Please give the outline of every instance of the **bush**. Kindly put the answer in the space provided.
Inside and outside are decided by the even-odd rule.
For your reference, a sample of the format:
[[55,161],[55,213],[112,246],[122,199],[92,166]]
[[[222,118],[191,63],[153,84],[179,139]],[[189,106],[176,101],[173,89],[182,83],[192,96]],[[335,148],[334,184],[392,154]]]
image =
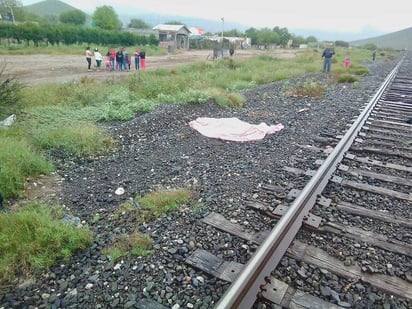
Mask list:
[[349,74],[343,74],[339,76],[337,80],[338,83],[353,83],[358,81],[358,78],[356,76]]
[[0,213],[0,283],[5,283],[10,281],[17,275],[29,275],[36,270],[41,270],[51,266],[59,259],[68,259],[76,250],[85,248],[91,244],[92,240],[92,234],[87,228],[78,228],[74,226],[63,223],[52,216],[51,208],[39,205],[32,205],[16,213]]
[[15,108],[20,98],[20,92],[22,85],[13,77],[7,77],[3,74],[7,64],[2,64],[4,65],[0,69],[0,119],[10,115],[16,113]]
[[0,148],[0,191],[4,198],[8,198],[20,196],[24,189],[24,184],[26,177],[41,174],[49,174],[52,169],[52,165],[39,155],[35,153],[26,141],[8,137],[0,137],[0,144],[2,145]]

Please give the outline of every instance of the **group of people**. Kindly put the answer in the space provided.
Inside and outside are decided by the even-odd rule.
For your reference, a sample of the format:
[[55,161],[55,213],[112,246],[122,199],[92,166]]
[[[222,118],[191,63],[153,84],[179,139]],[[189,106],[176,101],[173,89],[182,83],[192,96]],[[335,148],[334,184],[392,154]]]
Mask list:
[[[126,48],[122,47],[117,52],[113,47],[108,51],[106,55],[106,71],[131,71],[131,55],[127,52]],[[90,47],[87,47],[85,53],[87,63],[89,72],[93,70],[91,69],[92,61],[93,56],[96,63],[96,71],[100,71],[102,65],[103,57],[97,48],[94,49],[94,53],[91,52]],[[136,50],[133,54],[134,60],[135,70],[146,70],[146,56],[144,51],[140,51]]]
[[[335,52],[332,48],[328,47],[326,47],[323,52],[322,54],[323,66],[323,72],[330,72],[332,60],[332,58],[335,53]],[[346,53],[345,58],[343,64],[344,69],[349,69],[350,63],[351,62],[350,55],[349,53]],[[373,51],[372,58],[373,61],[377,60],[376,59],[376,51]]]

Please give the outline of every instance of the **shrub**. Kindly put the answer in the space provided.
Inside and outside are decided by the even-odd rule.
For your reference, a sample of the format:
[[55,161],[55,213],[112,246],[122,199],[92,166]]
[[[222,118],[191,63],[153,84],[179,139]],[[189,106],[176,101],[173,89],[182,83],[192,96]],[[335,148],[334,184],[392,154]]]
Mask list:
[[190,200],[191,196],[191,192],[186,189],[179,189],[177,190],[155,191],[151,192],[143,197],[138,198],[139,203],[143,209],[147,209],[151,211],[158,216],[163,215],[171,211],[175,210],[181,205],[186,203]]
[[286,89],[285,92],[286,95],[296,97],[313,97],[318,98],[322,97],[326,88],[326,85],[321,84],[315,81],[309,80],[307,80],[302,84],[295,87]]
[[358,81],[358,78],[351,74],[343,74],[339,76],[337,80],[338,83],[353,83]]
[[131,234],[123,234],[119,239],[109,246],[103,249],[102,252],[107,255],[108,255],[111,260],[115,261],[121,257],[128,257],[132,255],[142,256],[146,256],[152,253],[152,241],[150,237],[139,232],[136,231]]
[[0,137],[0,144],[2,145],[0,148],[0,191],[4,198],[9,198],[21,196],[24,189],[24,182],[27,177],[40,174],[49,174],[52,170],[52,165],[41,156],[35,152],[32,148],[25,140],[21,140],[9,137]]
[[59,259],[68,259],[76,250],[85,248],[92,243],[92,234],[87,228],[78,228],[74,226],[63,223],[53,218],[49,207],[38,205],[32,205],[19,212],[13,213],[0,213],[0,283],[10,282],[16,275],[29,275],[36,270],[41,270],[51,266]]
[[58,149],[63,150],[63,152],[69,155],[84,156],[94,156],[106,153],[112,149],[114,145],[114,141],[110,138],[105,136],[97,126],[93,124],[79,122],[66,125],[62,125],[57,127],[45,126],[39,128],[33,133],[33,137],[39,147],[45,149]]
[[0,119],[1,119],[8,115],[16,113],[15,109],[17,104],[20,99],[20,90],[24,87],[13,77],[4,77],[4,71],[6,67],[6,64],[2,64],[4,65],[0,69]]

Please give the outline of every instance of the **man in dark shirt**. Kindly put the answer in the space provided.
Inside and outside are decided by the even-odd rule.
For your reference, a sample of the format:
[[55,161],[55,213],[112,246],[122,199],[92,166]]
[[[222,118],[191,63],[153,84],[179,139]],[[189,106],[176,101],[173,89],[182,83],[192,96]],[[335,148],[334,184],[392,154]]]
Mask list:
[[323,64],[323,72],[330,72],[331,65],[332,59],[332,57],[335,53],[333,49],[329,47],[326,47],[322,54]]

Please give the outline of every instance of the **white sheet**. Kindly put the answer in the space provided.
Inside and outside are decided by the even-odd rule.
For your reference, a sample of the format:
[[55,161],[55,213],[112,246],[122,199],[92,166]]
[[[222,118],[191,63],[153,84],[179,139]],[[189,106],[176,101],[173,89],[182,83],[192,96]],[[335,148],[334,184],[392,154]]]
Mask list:
[[216,118],[200,117],[189,123],[190,127],[196,130],[203,135],[212,138],[216,138],[226,140],[243,142],[261,140],[268,134],[278,132],[284,128],[283,124],[270,125],[270,126],[263,122],[256,125],[242,121],[235,117],[229,118]]

